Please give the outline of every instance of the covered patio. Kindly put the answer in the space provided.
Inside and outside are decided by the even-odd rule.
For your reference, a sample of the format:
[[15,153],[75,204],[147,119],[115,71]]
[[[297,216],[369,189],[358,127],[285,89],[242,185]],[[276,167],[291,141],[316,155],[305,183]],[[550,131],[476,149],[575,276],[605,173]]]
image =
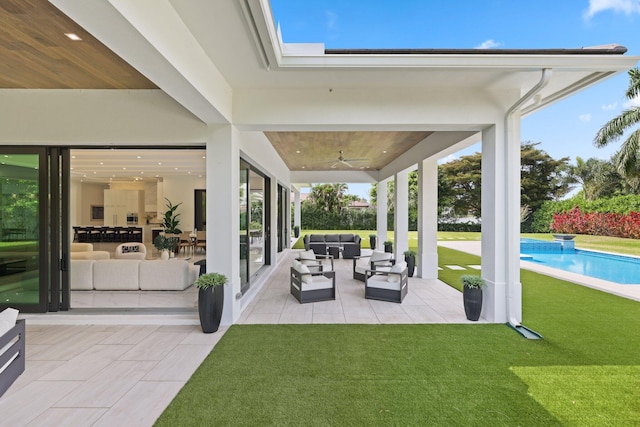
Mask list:
[[315,324],[332,323],[373,324],[426,323],[442,324],[447,323],[478,323],[469,321],[465,317],[461,293],[455,289],[436,279],[428,279],[414,276],[409,279],[409,292],[401,304],[367,299],[364,298],[364,283],[352,278],[352,259],[340,259],[333,261],[336,274],[336,300],[301,304],[289,293],[289,283],[290,267],[294,258],[301,252],[293,249],[278,266],[272,275],[245,310],[237,323],[242,324]]

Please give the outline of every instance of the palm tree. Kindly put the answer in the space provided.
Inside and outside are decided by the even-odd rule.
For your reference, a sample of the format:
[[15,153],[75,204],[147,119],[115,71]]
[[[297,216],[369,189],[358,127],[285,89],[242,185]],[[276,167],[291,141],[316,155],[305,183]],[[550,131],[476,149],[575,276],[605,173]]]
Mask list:
[[[618,116],[606,123],[598,132],[594,140],[594,144],[600,148],[618,140],[627,130],[640,123],[640,107],[632,105]],[[640,166],[640,127],[631,132],[628,138],[623,142],[621,147],[615,156],[616,166],[621,174],[628,176],[633,176],[638,174],[638,166]],[[629,70],[630,82],[625,95],[631,102],[640,95],[640,71],[637,67]]]

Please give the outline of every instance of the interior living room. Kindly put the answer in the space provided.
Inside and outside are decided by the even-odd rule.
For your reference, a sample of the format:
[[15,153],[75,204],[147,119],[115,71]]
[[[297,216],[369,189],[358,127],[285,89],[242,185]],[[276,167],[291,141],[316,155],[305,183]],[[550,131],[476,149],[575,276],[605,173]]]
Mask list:
[[[71,149],[70,209],[71,238],[71,309],[99,308],[103,309],[162,308],[195,308],[197,293],[192,285],[199,272],[199,266],[193,263],[206,258],[205,219],[205,149],[103,149]],[[169,205],[175,207],[172,217],[176,220],[175,236],[177,245],[166,252],[182,264],[176,272],[164,271],[161,276],[150,274],[148,278],[151,283],[134,283],[133,276],[144,274],[143,265],[128,265],[127,259],[146,261],[161,259],[163,255],[156,238],[165,235],[165,214]],[[111,260],[103,266],[105,277],[101,278],[96,260]],[[158,263],[149,264],[157,269]]]

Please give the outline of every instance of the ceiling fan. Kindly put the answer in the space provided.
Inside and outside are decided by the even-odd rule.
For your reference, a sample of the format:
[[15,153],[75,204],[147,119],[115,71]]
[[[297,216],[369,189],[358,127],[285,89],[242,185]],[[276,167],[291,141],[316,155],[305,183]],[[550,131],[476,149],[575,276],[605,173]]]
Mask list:
[[357,159],[359,158],[348,159],[344,158],[343,154],[344,154],[343,150],[339,150],[339,156],[335,162],[331,165],[331,168],[336,168],[339,164],[343,164],[351,168],[355,167],[349,162],[361,161],[365,161],[369,159]]

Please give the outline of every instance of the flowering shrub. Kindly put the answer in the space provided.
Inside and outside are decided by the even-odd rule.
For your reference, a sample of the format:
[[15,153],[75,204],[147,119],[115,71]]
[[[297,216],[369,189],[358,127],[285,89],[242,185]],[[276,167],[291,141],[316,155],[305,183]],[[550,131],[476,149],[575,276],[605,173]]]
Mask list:
[[633,211],[626,214],[616,213],[590,212],[583,212],[577,206],[566,212],[554,214],[551,229],[555,233],[582,234],[609,236],[640,239],[640,212]]

